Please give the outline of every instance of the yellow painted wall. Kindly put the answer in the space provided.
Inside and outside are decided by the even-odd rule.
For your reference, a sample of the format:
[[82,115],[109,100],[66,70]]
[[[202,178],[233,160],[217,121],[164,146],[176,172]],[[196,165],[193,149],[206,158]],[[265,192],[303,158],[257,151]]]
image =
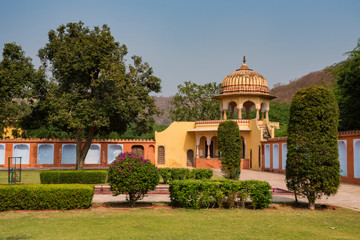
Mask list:
[[256,119],[252,119],[249,124],[251,129],[251,135],[250,133],[247,149],[247,157],[250,161],[250,150],[252,150],[252,169],[257,170],[261,170],[261,169],[259,165],[259,146],[261,146],[261,131],[258,127],[256,121]]
[[[192,149],[194,152],[194,159],[196,154],[195,143],[195,133],[192,132],[188,133],[188,131],[194,129],[195,125],[195,122],[173,122],[168,128],[161,132],[155,132],[155,137],[156,143],[155,154],[156,166],[161,167],[186,167],[187,154],[187,150]],[[165,146],[165,164],[157,165],[158,150],[159,146]]]

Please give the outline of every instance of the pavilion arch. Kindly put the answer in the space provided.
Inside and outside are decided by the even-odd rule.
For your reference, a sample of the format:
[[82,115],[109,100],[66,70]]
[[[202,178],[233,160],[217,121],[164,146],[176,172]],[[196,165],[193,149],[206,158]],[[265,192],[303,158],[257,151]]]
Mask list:
[[210,157],[213,158],[218,158],[218,141],[217,136],[213,136],[211,139],[210,152]]
[[262,119],[266,118],[265,117],[265,113],[269,111],[269,107],[268,103],[264,102],[262,102],[260,106],[261,118]]
[[246,119],[249,119],[249,115],[251,110],[255,108],[256,110],[256,104],[252,101],[249,100],[243,103],[243,109],[245,110],[246,114]]
[[246,141],[244,137],[242,135],[241,138],[241,158],[244,159],[246,158]]
[[230,119],[234,119],[238,117],[238,106],[236,102],[232,101],[228,103],[228,111],[230,114]]
[[203,137],[200,137],[199,146],[199,157],[202,158],[206,158],[207,156],[207,147],[208,149],[207,138],[205,136],[201,136]]

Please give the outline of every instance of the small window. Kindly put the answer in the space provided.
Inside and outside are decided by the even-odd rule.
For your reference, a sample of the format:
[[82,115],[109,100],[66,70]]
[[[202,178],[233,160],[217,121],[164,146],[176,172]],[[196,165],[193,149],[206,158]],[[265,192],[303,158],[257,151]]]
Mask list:
[[165,164],[165,148],[163,146],[159,146],[158,149],[158,164]]
[[84,163],[87,164],[100,164],[101,151],[100,144],[91,144],[91,145],[88,152]]
[[122,153],[123,149],[123,145],[121,144],[108,144],[108,152],[107,163],[110,164],[114,161],[117,156]]
[[53,164],[54,162],[54,144],[38,144],[38,148],[37,163],[40,164]]
[[5,164],[5,144],[0,144],[0,164]]
[[61,163],[64,164],[76,164],[76,145],[74,144],[63,144],[62,147],[62,156]]
[[144,147],[140,145],[135,145],[133,146],[132,147],[132,152],[138,155],[139,156],[143,157],[144,155]]
[[[13,147],[13,157],[21,157],[21,163],[24,164],[29,164],[30,149],[30,145],[28,144],[14,144]],[[14,165],[15,161],[15,159],[13,162]]]

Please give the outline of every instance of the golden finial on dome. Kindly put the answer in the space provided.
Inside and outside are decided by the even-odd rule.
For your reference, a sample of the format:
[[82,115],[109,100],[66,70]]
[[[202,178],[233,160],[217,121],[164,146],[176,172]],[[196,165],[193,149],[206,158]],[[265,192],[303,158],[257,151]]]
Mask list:
[[243,56],[243,62],[245,65],[246,61],[245,56]]

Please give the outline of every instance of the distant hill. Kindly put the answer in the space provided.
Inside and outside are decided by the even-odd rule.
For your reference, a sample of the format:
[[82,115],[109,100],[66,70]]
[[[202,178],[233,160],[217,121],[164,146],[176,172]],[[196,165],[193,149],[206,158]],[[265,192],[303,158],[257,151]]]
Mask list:
[[172,97],[165,97],[159,96],[161,97],[154,96],[155,104],[162,112],[163,113],[159,115],[161,116],[156,116],[154,117],[156,124],[168,124],[172,122],[170,118],[169,112],[170,108],[170,103],[172,99]]
[[325,86],[331,88],[333,87],[334,79],[330,71],[331,66],[322,70],[313,72],[294,80],[292,80],[287,84],[277,84],[270,90],[270,94],[276,96],[277,100],[281,100],[287,102],[291,102],[292,98],[298,90],[308,87],[313,86]]

